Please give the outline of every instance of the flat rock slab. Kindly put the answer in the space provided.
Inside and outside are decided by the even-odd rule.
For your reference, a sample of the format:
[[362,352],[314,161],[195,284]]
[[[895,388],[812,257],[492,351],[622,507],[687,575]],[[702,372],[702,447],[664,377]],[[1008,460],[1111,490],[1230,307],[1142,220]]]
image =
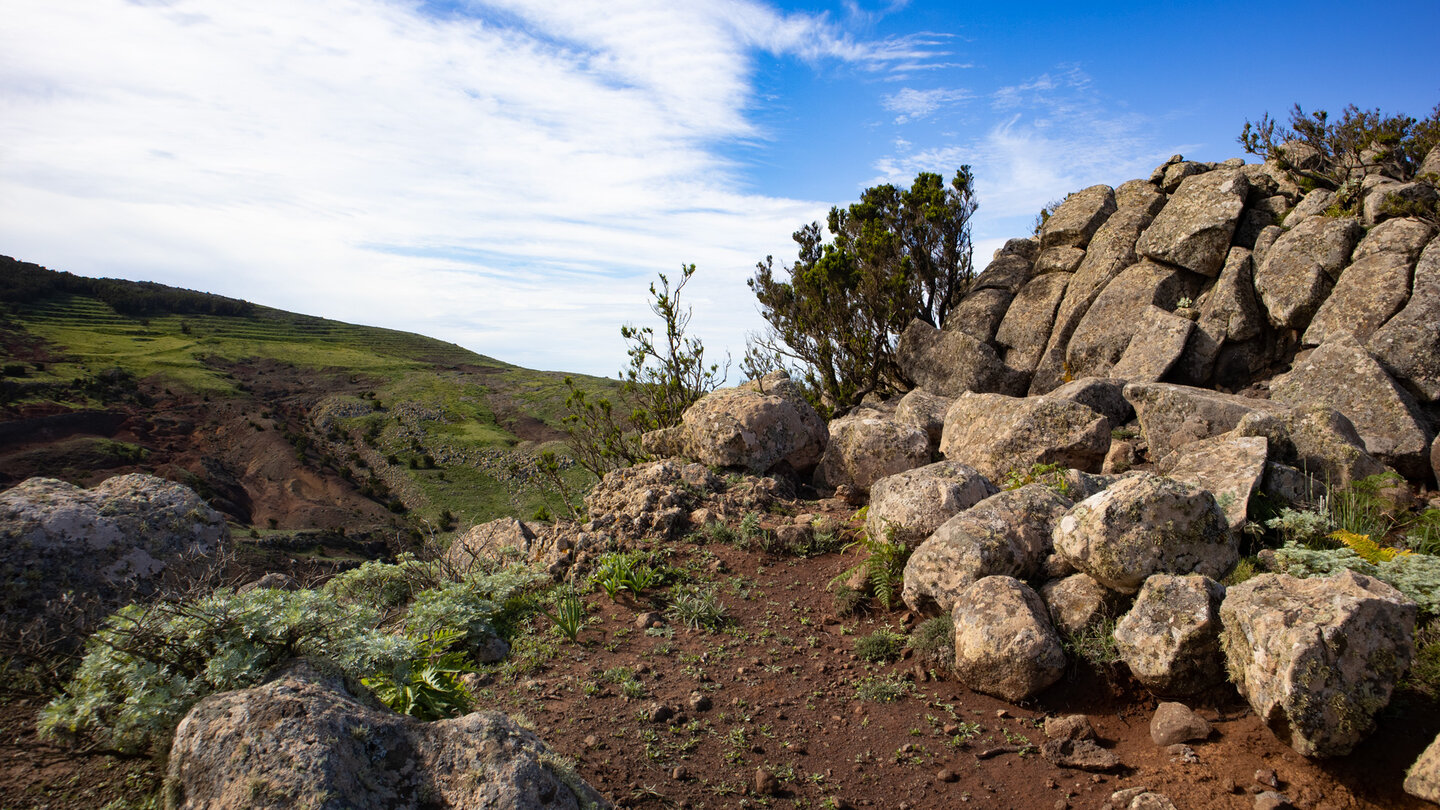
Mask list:
[[1110,426],[1108,420],[1088,407],[1072,401],[1047,397],[1016,398],[995,394],[972,394],[957,398],[947,412],[940,450],[948,458],[974,467],[993,481],[1003,481],[1010,472],[1026,473],[1036,464],[1054,464],[1090,472],[1098,472],[1110,441]]
[[1243,531],[1248,512],[1248,503],[1263,478],[1270,444],[1264,436],[1238,436],[1226,434],[1185,444],[1160,462],[1156,469],[1163,475],[1209,490],[1225,512],[1231,532]]
[[1202,275],[1213,277],[1219,274],[1245,204],[1250,182],[1240,170],[1226,169],[1186,177],[1179,185],[1173,196],[1140,238],[1136,248],[1140,254],[1157,261],[1178,266]]

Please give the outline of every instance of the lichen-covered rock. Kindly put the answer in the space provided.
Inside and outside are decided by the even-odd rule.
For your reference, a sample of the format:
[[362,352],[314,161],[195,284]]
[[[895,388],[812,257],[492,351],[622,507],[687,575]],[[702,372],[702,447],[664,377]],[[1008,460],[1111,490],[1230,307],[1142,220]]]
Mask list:
[[1117,605],[1119,595],[1105,587],[1086,574],[1077,573],[1047,583],[1043,586],[1041,594],[1056,629],[1064,635],[1076,636],[1089,627],[1112,616]]
[[[1247,249],[1253,247],[1261,232],[1267,227],[1279,224],[1283,221],[1291,206],[1288,198],[1283,195],[1275,195],[1254,200],[1248,203],[1238,222],[1233,238],[1233,244]],[[1253,198],[1253,187],[1250,194]]]
[[1336,196],[1332,190],[1321,188],[1317,188],[1309,192],[1305,196],[1286,216],[1283,224],[1287,227],[1293,228],[1307,218],[1322,215],[1336,202]]
[[1148,308],[1152,306],[1170,311],[1184,298],[1193,298],[1198,294],[1201,277],[1188,271],[1145,260],[1125,269],[1101,291],[1078,324],[1066,348],[1065,361],[1072,376],[1109,376],[1132,342]]
[[995,341],[1006,348],[1004,359],[1005,365],[1028,373],[1037,365],[1048,341],[1056,310],[1063,296],[1070,277],[1068,273],[1053,273],[1036,277],[1023,288],[1011,304],[995,336]]
[[1070,400],[1086,406],[1106,417],[1112,427],[1124,426],[1135,416],[1134,408],[1124,396],[1124,390],[1127,380],[1113,377],[1083,377],[1071,381],[1051,391],[1048,395],[1055,398]]
[[949,611],[960,594],[973,583],[987,576],[1004,575],[1024,579],[1036,578],[1052,551],[1051,536],[1054,521],[1070,507],[1072,502],[1045,484],[1032,484],[998,493],[947,520],[914,551],[905,568],[902,598],[909,607],[926,616]]
[[499,559],[503,549],[513,549],[527,555],[536,539],[536,534],[524,523],[512,517],[504,517],[473,526],[464,533],[453,540],[445,555],[445,563],[453,571],[464,573],[487,561]]
[[1069,195],[1040,228],[1040,250],[1058,246],[1085,248],[1106,219],[1117,210],[1114,190],[1107,185],[1095,185]]
[[42,614],[48,603],[70,592],[92,601],[105,612],[135,598],[163,594],[169,586],[183,588],[202,571],[212,567],[218,554],[230,543],[225,519],[189,488],[163,479],[138,473],[113,477],[87,490],[57,479],[31,478],[0,494],[0,611],[7,621],[18,625]]
[[1181,574],[1198,573],[1220,580],[1239,560],[1237,539],[1230,533],[1226,519],[1210,492],[1143,471],[1115,483],[1105,490],[1075,505],[1056,524],[1053,537],[1055,549],[1080,571],[1086,573],[1106,587],[1124,593],[1135,593],[1149,576],[1162,573]]
[[966,392],[1016,392],[1024,387],[1024,376],[1006,366],[991,346],[961,331],[940,331],[918,319],[912,321],[901,335],[896,349],[897,361],[904,372],[922,388],[944,396],[957,396]]
[[1077,402],[1046,397],[1017,398],[994,394],[969,394],[956,399],[947,412],[940,450],[950,460],[969,464],[994,481],[1002,480],[1012,471],[1026,472],[1035,464],[1058,463],[1065,467],[1095,472],[1099,470],[1110,439],[1110,426],[1106,418]]
[[1383,224],[1388,221],[1395,221],[1394,217],[1408,216],[1418,210],[1433,210],[1437,200],[1437,190],[1433,185],[1424,182],[1381,183],[1366,193],[1362,205],[1363,216],[1367,225]]
[[1254,294],[1252,252],[1244,248],[1235,247],[1230,250],[1216,283],[1203,299],[1196,329],[1181,361],[1183,379],[1196,383],[1202,383],[1209,379],[1222,346],[1227,342],[1238,343],[1260,336],[1265,323]]
[[324,810],[390,810],[394,808],[487,808],[527,810],[609,807],[611,803],[577,776],[568,764],[532,733],[498,712],[476,712],[459,718],[426,723],[362,703],[337,682],[301,662],[263,686],[212,695],[196,705],[178,726],[169,758],[167,782],[171,807],[181,810],[212,810],[311,807]]
[[1137,382],[1160,381],[1178,361],[1185,350],[1195,326],[1195,322],[1154,306],[1147,306],[1140,311],[1138,324],[1134,325],[1134,333],[1120,359],[1109,372],[1111,376]]
[[1440,804],[1440,737],[1437,737],[1422,753],[1407,771],[1403,786],[1406,793],[1433,803]]
[[1334,281],[1349,262],[1351,254],[1364,232],[1359,222],[1352,218],[1321,217],[1307,218],[1278,238],[1255,269],[1255,285],[1271,325],[1276,328],[1304,329],[1330,291]]
[[[961,332],[982,343],[988,343],[992,341],[1016,293],[996,287],[988,287],[983,289],[973,289],[950,311],[943,326],[946,332]],[[1012,258],[1012,262],[1020,260]]]
[[1219,611],[1225,588],[1211,578],[1199,575],[1181,576],[1158,574],[1148,578],[1140,589],[1132,609],[1116,624],[1115,637],[1119,654],[1137,680],[1155,695],[1170,696],[1194,694],[1225,680],[1224,660],[1219,645],[1220,624]]
[[686,410],[683,419],[685,456],[707,465],[722,467],[741,467],[759,475],[782,463],[798,472],[811,470],[819,462],[827,441],[825,423],[785,372],[775,372],[758,381],[749,381],[737,387],[713,391]]
[[1057,681],[1064,674],[1066,660],[1061,641],[1049,623],[1043,603],[1029,587],[1013,577],[993,576],[979,580],[963,591],[955,602],[952,614],[955,631],[955,675],[970,689],[1014,702],[1036,694]]
[[931,459],[931,444],[928,434],[919,428],[871,410],[862,409],[830,422],[828,427],[829,441],[815,474],[818,484],[831,488],[848,485],[860,492],[868,492],[875,481],[893,474],[928,464]]
[[1069,246],[1055,246],[1040,252],[1035,262],[1034,273],[1036,277],[1048,274],[1057,273],[1070,274],[1077,270],[1086,253],[1083,249]]
[[1271,396],[1275,401],[1297,405],[1324,405],[1342,413],[1354,426],[1369,454],[1410,478],[1424,478],[1428,473],[1428,453],[1431,437],[1426,419],[1410,394],[1400,387],[1353,337],[1342,333],[1316,349],[1290,372],[1272,381]]
[[896,421],[914,426],[926,432],[932,447],[937,449],[943,432],[944,414],[954,399],[933,394],[917,387],[903,396],[895,408],[894,417]]
[[1152,184],[1144,180],[1136,179],[1123,183],[1115,189],[1115,196],[1117,204],[1120,210],[1130,209],[1143,211],[1152,217],[1162,209],[1168,200],[1167,195],[1163,193]]
[[585,504],[594,529],[607,531],[620,540],[648,538],[672,539],[684,526],[690,512],[697,504],[697,495],[720,489],[720,482],[705,465],[676,459],[666,459],[608,472],[585,497]]
[[1142,235],[1136,247],[1140,254],[1154,260],[1178,266],[1199,274],[1212,277],[1218,275],[1234,234],[1249,188],[1248,177],[1239,170],[1225,169],[1185,178],[1169,201]]
[[1001,290],[1013,296],[1029,281],[1033,274],[1033,257],[1028,257],[1023,253],[1002,249],[975,279],[971,286],[971,292],[989,289]]
[[866,531],[869,536],[877,538],[885,537],[911,547],[920,543],[949,519],[979,503],[999,491],[991,481],[972,467],[953,461],[942,461],[886,477],[875,482],[866,515]]
[[1221,608],[1222,642],[1230,678],[1255,712],[1279,738],[1306,757],[1346,756],[1374,727],[1374,715],[1388,704],[1395,684],[1411,663],[1417,606],[1398,591],[1378,580],[1346,570],[1330,577],[1299,580],[1284,574],[1262,574],[1228,590]]
[[1186,444],[1159,462],[1157,469],[1161,474],[1212,492],[1225,514],[1230,530],[1238,535],[1243,529],[1247,518],[1247,504],[1265,475],[1269,441],[1264,436],[1242,436],[1227,434]]
[[1303,336],[1304,345],[1321,345],[1339,334],[1349,334],[1363,343],[1405,305],[1410,297],[1412,270],[1420,250],[1435,232],[1427,225],[1411,220],[1390,220],[1374,228],[1356,248],[1354,261],[1344,270],[1330,295],[1315,314]]
[[1184,444],[1228,432],[1234,428],[1245,415],[1258,411],[1289,411],[1289,407],[1263,400],[1246,398],[1195,387],[1164,383],[1131,383],[1124,388],[1124,396],[1133,405],[1152,458],[1162,459]]
[[1440,401],[1440,239],[1433,239],[1422,253],[1414,267],[1410,298],[1401,310],[1370,336],[1366,346],[1370,353],[1400,382],[1422,402]]
[[1314,404],[1295,408],[1253,412],[1242,416],[1235,426],[1232,436],[1263,436],[1268,442],[1268,457],[1270,461],[1308,472],[1321,480],[1342,486],[1357,480],[1384,472],[1386,468],[1366,452],[1360,436],[1347,418],[1327,405]]

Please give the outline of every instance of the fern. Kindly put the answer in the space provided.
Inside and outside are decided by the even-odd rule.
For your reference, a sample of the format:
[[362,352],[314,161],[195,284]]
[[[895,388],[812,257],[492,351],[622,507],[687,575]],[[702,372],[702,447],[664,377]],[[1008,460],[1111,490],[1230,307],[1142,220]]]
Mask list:
[[416,641],[416,655],[362,679],[362,683],[373,690],[378,698],[395,711],[425,720],[433,720],[457,716],[470,708],[469,694],[460,678],[475,671],[463,652],[452,648],[465,637],[464,631],[443,629]]

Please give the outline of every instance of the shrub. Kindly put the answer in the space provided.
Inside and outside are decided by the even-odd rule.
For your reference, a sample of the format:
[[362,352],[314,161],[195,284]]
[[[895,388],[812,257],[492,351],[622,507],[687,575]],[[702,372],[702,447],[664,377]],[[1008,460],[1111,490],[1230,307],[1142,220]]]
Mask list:
[[1440,615],[1440,558],[1422,554],[1403,554],[1375,563],[1368,561],[1350,547],[1326,550],[1317,550],[1288,545],[1276,551],[1275,559],[1284,573],[1301,578],[1329,576],[1347,569],[1385,581],[1417,603],[1422,613],[1433,616]]
[[887,703],[896,701],[910,694],[912,686],[909,682],[897,675],[875,675],[861,679],[856,685],[855,695],[857,699],[874,702]]
[[864,572],[866,581],[876,599],[887,611],[897,605],[903,582],[904,568],[913,549],[902,543],[893,542],[893,531],[886,531],[887,537],[880,539],[872,538],[862,530],[859,537],[845,548],[859,547],[867,556],[859,563],[832,580],[832,586],[844,582],[860,571]]
[[947,613],[925,620],[911,634],[909,644],[921,660],[944,670],[953,666],[955,657],[953,614]]
[[435,720],[457,716],[469,710],[472,701],[460,677],[476,671],[463,652],[450,649],[466,635],[462,632],[446,629],[419,639],[416,643],[416,652],[414,658],[405,658],[362,679],[362,683],[374,691],[377,697],[394,711],[424,720]]
[[440,577],[439,567],[436,563],[420,561],[410,554],[402,554],[394,564],[370,560],[358,567],[337,575],[324,585],[324,593],[345,604],[360,605],[384,611],[398,608],[409,602],[415,593],[438,584]]
[[862,659],[875,663],[889,663],[899,659],[903,650],[906,637],[887,628],[882,628],[872,633],[857,639],[855,645],[855,654]]

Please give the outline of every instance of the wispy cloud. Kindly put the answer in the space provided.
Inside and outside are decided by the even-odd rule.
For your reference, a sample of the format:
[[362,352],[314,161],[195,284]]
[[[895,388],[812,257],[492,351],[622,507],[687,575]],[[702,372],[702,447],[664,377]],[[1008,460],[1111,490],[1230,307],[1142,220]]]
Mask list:
[[517,363],[606,373],[623,360],[616,324],[644,318],[644,290],[654,272],[697,262],[695,328],[715,344],[737,346],[758,321],[743,284],[756,259],[826,207],[820,203],[747,194],[717,145],[766,137],[751,121],[753,59],[756,50],[817,63],[832,60],[866,73],[887,74],[944,61],[938,36],[863,39],[824,15],[788,14],[757,2],[638,0],[472,0],[442,13],[412,0],[175,0],[161,4],[113,0],[9,0],[0,42],[0,250],[75,272],[144,278],[251,298],[274,306],[433,334]]
[[887,110],[898,114],[895,120],[895,124],[903,124],[928,117],[940,108],[965,101],[973,97],[971,93],[962,89],[949,89],[939,88],[922,91],[907,87],[894,94],[884,96],[881,100],[882,106]]

